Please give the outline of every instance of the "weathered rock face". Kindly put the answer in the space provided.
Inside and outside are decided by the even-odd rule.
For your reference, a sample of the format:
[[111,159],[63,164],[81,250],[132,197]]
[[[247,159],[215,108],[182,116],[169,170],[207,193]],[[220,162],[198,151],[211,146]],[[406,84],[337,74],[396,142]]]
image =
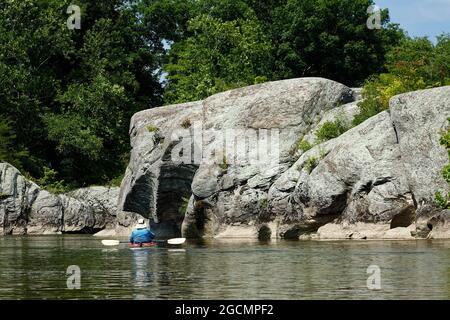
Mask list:
[[[317,125],[326,112],[353,100],[353,92],[345,86],[330,80],[315,78],[307,78],[274,82],[233,90],[215,95],[203,101],[186,104],[151,109],[137,114],[132,119],[130,132],[132,148],[130,164],[121,187],[119,210],[137,213],[152,218],[152,227],[157,231],[172,235],[179,234],[182,218],[178,211],[182,204],[182,197],[194,195],[185,219],[186,233],[195,233],[199,235],[214,234],[220,229],[234,223],[253,223],[259,214],[260,206],[264,207],[267,202],[267,191],[272,182],[296,160],[294,147],[301,136]],[[186,161],[186,142],[192,147],[187,157],[192,162]],[[205,232],[207,224],[215,226],[211,233]],[[182,164],[174,160],[174,155],[181,155]],[[254,149],[263,150],[262,155],[256,153]],[[240,148],[235,146],[236,142],[242,142]],[[184,144],[184,148],[180,151],[179,144]],[[259,160],[254,163],[252,156]]]
[[93,228],[100,229],[114,229],[119,221],[117,211],[117,202],[120,189],[117,187],[90,187],[76,190],[67,194],[67,196],[78,200],[86,204],[86,206],[92,208],[96,223]]
[[388,112],[383,112],[337,138],[317,146],[303,154],[295,164],[273,184],[269,192],[269,204],[276,217],[280,217],[280,232],[289,237],[296,237],[304,231],[313,231],[324,222],[333,220],[337,218],[353,222],[369,222],[376,223],[384,221],[389,221],[404,210],[412,209],[414,205],[399,159],[400,155],[396,143],[395,133]]
[[200,120],[202,112],[202,102],[195,102],[186,104],[150,109],[136,114],[132,117],[130,132],[132,148],[129,165],[122,183],[119,198],[119,207],[120,211],[135,213],[150,219],[153,230],[161,237],[179,234],[179,230],[183,217],[179,210],[183,203],[183,197],[190,197],[191,182],[198,165],[191,163],[174,163],[171,155],[177,145],[185,136],[189,136],[193,129],[194,124]]
[[443,87],[441,88],[413,92],[397,96],[392,99],[390,103],[392,121],[396,130],[401,156],[401,161],[404,166],[409,186],[418,203],[428,203],[433,201],[436,190],[447,190],[447,185],[441,175],[441,169],[447,163],[448,159],[446,152],[439,142],[441,131],[447,126],[447,119],[450,115],[450,87]]
[[[317,131],[326,122],[339,118],[349,122],[359,110],[354,100],[360,98],[360,90],[352,90],[335,82],[318,78],[305,78],[263,84],[217,94],[203,101],[148,110],[135,115],[131,123],[132,159],[122,186],[119,209],[153,217],[153,226],[170,221],[174,235],[182,219],[176,212],[182,203],[181,198],[191,194],[182,227],[182,233],[188,237],[217,237],[302,238],[309,235],[316,238],[363,239],[409,239],[415,237],[450,237],[448,215],[434,207],[434,194],[437,190],[448,191],[448,186],[439,174],[447,159],[446,151],[439,145],[439,135],[450,113],[450,87],[419,91],[392,98],[390,112],[383,112],[336,138],[320,144],[303,153],[296,146],[301,138],[314,144]],[[187,158],[195,161],[186,163],[186,147],[178,147],[187,139],[193,151]],[[185,130],[181,130],[187,119],[192,126]],[[197,161],[196,153],[200,153],[201,161]],[[239,133],[229,136],[230,130]],[[199,123],[200,133],[196,132]]]
[[14,167],[6,163],[0,163],[0,227],[3,234],[47,234],[70,233],[92,233],[107,228],[115,228],[120,220],[116,219],[116,205],[119,189],[113,188],[96,187],[77,190],[68,195],[56,195],[43,190],[34,183],[28,180]]
[[[440,175],[441,169],[447,161],[446,151],[439,145],[439,135],[450,114],[450,86],[400,95],[392,99],[390,113],[384,112],[370,119],[337,138],[317,146],[302,155],[296,163],[274,183],[269,192],[269,205],[276,217],[281,217],[278,232],[283,236],[296,237],[307,230],[310,224],[312,232],[328,219],[334,220],[334,224],[320,228],[318,234],[320,238],[350,238],[356,234],[360,238],[401,238],[408,239],[412,236],[433,237],[432,227],[420,227],[418,232],[415,221],[430,211],[434,203],[434,193],[438,190],[447,190],[448,186]],[[305,167],[311,158],[319,159],[312,170]],[[438,224],[440,230],[446,230],[443,217]],[[450,230],[439,231],[439,238],[444,232],[450,238]],[[387,232],[386,229],[401,230],[401,233]],[[429,216],[425,225],[432,226]],[[361,223],[370,225],[361,228]],[[408,227],[412,230],[401,229]]]
[[[204,101],[204,121],[206,129],[213,128],[222,131],[243,129],[243,139],[248,139],[254,130],[258,138],[248,144],[235,154],[236,159],[229,155],[228,142],[224,153],[229,164],[225,166],[219,162],[223,155],[219,153],[216,163],[201,163],[192,183],[193,200],[192,211],[187,211],[183,231],[188,236],[212,237],[217,235],[228,236],[247,234],[262,237],[269,237],[270,231],[266,224],[273,220],[268,201],[268,190],[273,182],[292,165],[296,158],[296,145],[301,137],[305,135],[320,122],[324,114],[338,106],[352,100],[352,93],[350,89],[338,83],[329,80],[316,78],[308,78],[275,82],[231,91],[213,96]],[[223,141],[216,139],[205,146],[206,150],[220,150]],[[250,158],[255,155],[259,161],[239,161],[240,151]],[[270,138],[265,137],[266,130],[270,130]],[[233,144],[240,140],[239,135]],[[272,148],[276,150],[277,154],[273,152]]]

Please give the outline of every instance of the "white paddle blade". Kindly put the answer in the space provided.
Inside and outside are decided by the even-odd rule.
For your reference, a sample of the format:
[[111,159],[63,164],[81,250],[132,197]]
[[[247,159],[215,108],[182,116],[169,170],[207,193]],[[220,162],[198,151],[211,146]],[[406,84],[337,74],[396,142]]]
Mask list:
[[120,242],[119,240],[103,240],[101,241],[103,245],[108,246],[117,246],[121,243]]
[[186,240],[186,238],[172,238],[174,239],[170,239],[166,242],[168,242],[168,244],[176,245],[183,244]]

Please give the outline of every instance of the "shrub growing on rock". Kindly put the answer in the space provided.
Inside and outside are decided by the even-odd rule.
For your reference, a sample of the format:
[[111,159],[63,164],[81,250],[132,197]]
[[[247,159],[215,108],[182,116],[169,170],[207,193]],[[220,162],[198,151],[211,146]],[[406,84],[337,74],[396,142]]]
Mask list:
[[64,181],[65,180],[58,180],[57,175],[58,177],[58,173],[54,170],[50,168],[46,167],[44,167],[44,172],[42,177],[36,180],[36,182],[39,186],[48,191],[56,194],[65,193],[73,189],[69,187]]
[[303,153],[309,150],[314,146],[306,140],[302,139],[302,140],[298,142],[298,149],[302,151]]
[[450,84],[450,34],[439,35],[437,44],[435,45],[427,38],[404,39],[401,44],[393,48],[388,52],[386,65],[387,73],[383,73],[369,78],[364,85],[362,94],[364,99],[359,103],[360,113],[353,119],[353,125],[357,125],[380,112],[389,109],[389,102],[392,97],[396,95],[412,91],[442,86]]
[[219,166],[221,169],[226,171],[228,169],[229,165],[227,161],[227,159],[226,155],[223,155],[222,163],[219,164]]
[[316,134],[317,139],[318,143],[321,143],[335,138],[339,136],[350,129],[351,125],[345,120],[341,117],[338,117],[336,120],[332,121],[328,121],[323,124]]
[[310,157],[309,157],[304,166],[306,170],[310,173],[316,168],[318,164],[320,159],[317,157],[312,156]]
[[185,215],[189,202],[189,197],[182,197],[182,201],[181,204],[178,209],[178,213],[183,216]]
[[150,131],[150,133],[157,132],[159,130],[156,126],[152,125],[147,125],[147,127],[146,127],[149,133]]
[[[445,209],[449,209],[450,207],[450,193],[448,193],[445,197],[439,190],[435,195],[435,199],[436,203],[440,208]],[[442,145],[446,148],[448,155],[450,161],[450,126],[442,133],[442,135],[440,141],[441,145]],[[449,185],[450,187],[450,163],[448,163],[442,170],[442,175],[445,180]],[[450,119],[450,118],[448,118],[448,121],[450,125]]]

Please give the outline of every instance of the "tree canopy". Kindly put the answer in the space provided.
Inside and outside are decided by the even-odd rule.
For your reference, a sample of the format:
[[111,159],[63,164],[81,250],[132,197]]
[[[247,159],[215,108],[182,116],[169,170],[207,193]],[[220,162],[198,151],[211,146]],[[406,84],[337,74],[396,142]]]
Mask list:
[[[70,30],[65,23],[69,16],[66,12],[71,1],[51,0],[42,1],[34,0],[15,1],[7,0],[0,5],[0,96],[0,113],[5,120],[0,123],[4,131],[11,131],[2,135],[2,160],[11,160],[11,140],[17,146],[22,146],[29,156],[20,160],[20,166],[36,178],[43,176],[47,167],[57,171],[60,178],[79,186],[107,182],[123,171],[125,159],[128,152],[128,133],[129,119],[135,111],[161,104],[162,90],[158,74],[162,45],[158,42],[155,46],[145,35],[148,31],[142,28],[132,2],[116,0],[78,0],[81,10],[81,29]],[[5,157],[5,148],[9,150]]]
[[389,24],[389,15],[386,10],[381,13],[381,30],[371,30],[367,28],[368,7],[374,4],[372,0],[313,0],[309,1],[297,0],[266,0],[262,1],[246,0],[200,0],[192,1],[191,18],[186,21],[185,16],[180,17],[182,29],[176,34],[183,34],[184,38],[174,43],[168,55],[168,61],[164,69],[167,73],[168,82],[165,98],[166,103],[184,102],[204,98],[213,93],[266,80],[274,80],[310,76],[321,76],[352,86],[362,84],[367,77],[384,70],[385,56],[391,47],[399,42],[405,36],[396,24]]
[[388,10],[382,12],[382,29],[367,29],[368,7],[374,4],[373,0],[81,0],[76,2],[81,9],[81,29],[69,29],[67,25],[69,0],[3,0],[0,8],[0,160],[11,162],[26,172],[37,181],[53,186],[55,190],[108,183],[123,174],[129,151],[128,125],[131,117],[136,111],[166,104],[197,100],[228,89],[269,81],[308,76],[319,76],[335,80],[350,86],[366,83],[367,89],[387,81],[389,87],[401,80],[402,89],[446,83],[449,66],[449,39],[443,35],[436,46],[425,39],[409,39],[398,26],[390,23]]
[[389,108],[389,100],[396,95],[407,92],[441,86],[450,85],[450,34],[444,34],[438,37],[436,45],[426,38],[405,38],[400,43],[389,50],[386,55],[386,62],[385,66],[386,72],[374,75],[368,78],[364,86],[363,91],[364,101],[360,103],[361,113],[354,118],[354,124],[358,124],[376,114]]

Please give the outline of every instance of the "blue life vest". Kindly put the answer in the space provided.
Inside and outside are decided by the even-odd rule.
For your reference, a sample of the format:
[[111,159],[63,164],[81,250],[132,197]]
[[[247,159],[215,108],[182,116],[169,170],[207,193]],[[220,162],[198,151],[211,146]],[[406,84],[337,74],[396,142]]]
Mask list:
[[130,239],[130,243],[148,243],[152,241],[154,239],[155,235],[150,229],[146,228],[142,229],[134,229],[132,232]]

